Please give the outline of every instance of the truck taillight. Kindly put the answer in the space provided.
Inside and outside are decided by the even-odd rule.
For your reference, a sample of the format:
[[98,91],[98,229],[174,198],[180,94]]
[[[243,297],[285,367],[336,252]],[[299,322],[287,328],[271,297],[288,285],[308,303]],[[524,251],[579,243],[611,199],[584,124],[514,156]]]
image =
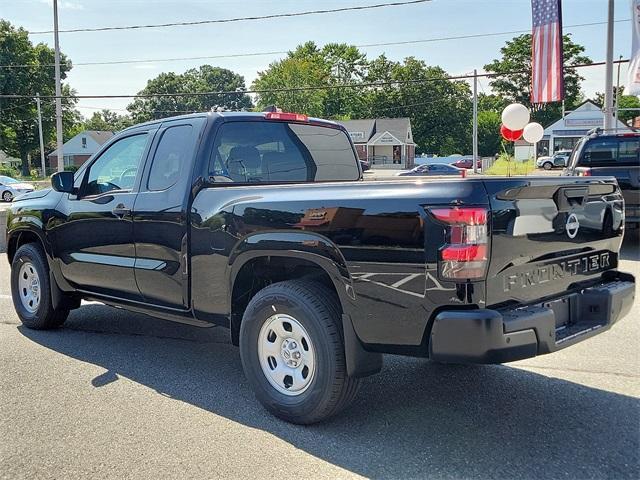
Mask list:
[[456,280],[476,279],[484,277],[486,271],[488,252],[487,210],[481,207],[448,207],[428,209],[432,216],[439,222],[447,225],[446,243],[440,250],[440,256],[439,269],[441,277]]

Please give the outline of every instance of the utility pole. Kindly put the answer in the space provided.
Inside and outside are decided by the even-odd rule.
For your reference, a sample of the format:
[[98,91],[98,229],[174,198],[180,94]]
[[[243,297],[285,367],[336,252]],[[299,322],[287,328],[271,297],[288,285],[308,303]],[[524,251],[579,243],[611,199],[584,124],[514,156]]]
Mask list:
[[56,127],[57,149],[57,170],[63,172],[64,168],[63,135],[62,130],[62,110],[60,62],[60,54],[58,28],[58,15],[57,0],[53,0],[54,20],[54,36],[55,58],[55,91],[56,97],[55,101],[56,107]]
[[615,92],[615,117],[614,115],[615,123],[615,130],[617,133],[618,127],[619,103],[620,94],[620,70],[623,57],[621,54],[617,65],[617,84]]
[[473,137],[472,141],[473,155],[473,170],[474,174],[477,174],[478,144],[478,106],[477,83],[478,82],[477,75],[477,71],[478,70],[474,69],[473,96]]
[[42,124],[41,105],[39,92],[36,97],[37,109],[38,116],[39,136],[40,150],[41,160],[42,174],[43,178],[46,178],[46,172],[45,157],[44,148],[43,133]]
[[613,107],[613,54],[614,20],[614,0],[608,0],[607,38],[606,51],[605,91],[604,107],[603,111],[604,115],[604,128],[605,132],[612,129],[613,124],[612,117],[614,112]]

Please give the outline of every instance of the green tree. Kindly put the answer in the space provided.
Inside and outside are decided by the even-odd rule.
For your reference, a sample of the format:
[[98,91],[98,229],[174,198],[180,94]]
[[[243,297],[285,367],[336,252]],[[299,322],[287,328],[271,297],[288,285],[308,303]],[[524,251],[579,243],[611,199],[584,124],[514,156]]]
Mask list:
[[498,95],[494,94],[488,94],[480,93],[478,96],[478,111],[489,111],[496,112],[501,114],[504,108],[510,103],[504,98]]
[[[501,49],[502,57],[484,66],[486,71],[498,74],[489,83],[496,94],[511,102],[521,103],[532,109],[532,119],[545,126],[561,117],[561,102],[532,105],[530,101],[531,72],[532,38],[530,34],[525,34],[514,38]],[[567,109],[571,109],[579,104],[582,99],[580,88],[580,82],[585,79],[579,75],[575,65],[591,63],[591,59],[583,54],[585,50],[583,46],[575,43],[571,40],[569,35],[564,35],[563,40],[563,48],[565,92],[565,104]]]
[[501,118],[501,114],[493,110],[478,111],[478,151],[480,156],[492,156],[500,151],[501,139],[500,132]]
[[[33,45],[28,36],[28,32],[22,28],[16,28],[8,21],[0,20],[0,65],[27,65],[27,67],[5,68],[0,69],[0,93],[33,96],[38,92],[43,96],[55,95],[54,70],[50,65],[54,63],[54,50],[42,43]],[[18,98],[14,99],[0,98],[0,149],[21,159],[23,176],[29,174],[28,155],[36,152],[39,147],[37,112],[35,99],[27,98]],[[55,102],[51,99],[42,98],[43,136],[48,145],[55,137]],[[70,129],[77,120],[78,114],[74,107],[77,100],[73,96],[74,92],[67,85],[63,85],[63,94],[72,96],[63,100],[63,121],[65,129]],[[66,78],[66,74],[71,68],[71,63],[62,53],[61,58],[61,79]]]
[[[624,86],[620,86],[619,98],[617,92],[617,87],[613,86],[613,103],[614,109],[618,100],[620,109],[632,108],[638,110],[620,110],[618,113],[619,120],[626,124],[627,124],[636,117],[640,116],[640,100],[637,96],[631,95],[624,95]],[[595,97],[595,102],[602,106],[604,105],[604,93],[598,92]]]
[[410,117],[413,134],[419,152],[436,153],[443,155],[469,152],[471,148],[471,134],[472,108],[470,88],[466,82],[449,80],[446,72],[441,67],[427,66],[424,61],[410,57],[401,62],[391,62],[383,55],[369,63],[368,73],[365,82],[380,82],[381,86],[369,87],[363,92],[368,110],[361,116],[378,117]]
[[120,115],[115,112],[108,109],[102,109],[102,110],[94,112],[92,116],[82,124],[83,129],[86,130],[109,131],[116,132],[120,131],[132,125],[133,123],[132,119],[126,115]]
[[[354,45],[331,43],[320,49],[314,42],[310,41],[300,45],[294,50],[289,52],[286,58],[271,63],[265,71],[259,73],[252,86],[254,90],[271,90],[259,93],[257,105],[259,109],[274,105],[284,110],[327,118],[351,118],[362,109],[362,99],[357,86],[365,76],[368,64],[365,53],[360,52]],[[316,89],[304,90],[308,87],[320,87]],[[343,85],[354,85],[354,88],[343,87]],[[276,91],[283,89],[292,89],[288,91]]]
[[[162,73],[155,78],[148,81],[146,87],[137,94],[141,95],[162,94],[172,94],[192,92],[200,93],[202,95],[186,95],[147,97],[139,97],[127,107],[134,123],[163,118],[178,114],[191,112],[215,110],[244,110],[253,108],[250,97],[245,93],[246,89],[244,78],[230,70],[209,65],[203,65],[198,68],[191,69],[182,74],[177,74],[172,72]],[[216,93],[206,94],[208,92],[235,92],[220,94]]]

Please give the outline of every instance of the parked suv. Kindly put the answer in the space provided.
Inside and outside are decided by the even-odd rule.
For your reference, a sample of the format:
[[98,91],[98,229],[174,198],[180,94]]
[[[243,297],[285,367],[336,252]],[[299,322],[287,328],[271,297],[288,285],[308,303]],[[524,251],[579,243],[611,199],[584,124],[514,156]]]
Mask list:
[[622,191],[625,202],[625,212],[626,224],[637,228],[640,224],[640,133],[604,134],[600,128],[592,131],[577,143],[571,155],[565,174],[581,176],[611,176],[616,178]]
[[543,168],[546,170],[550,170],[554,168],[562,168],[566,167],[569,158],[571,154],[571,151],[557,151],[553,156],[549,157],[550,156],[539,157],[536,162],[538,168]]

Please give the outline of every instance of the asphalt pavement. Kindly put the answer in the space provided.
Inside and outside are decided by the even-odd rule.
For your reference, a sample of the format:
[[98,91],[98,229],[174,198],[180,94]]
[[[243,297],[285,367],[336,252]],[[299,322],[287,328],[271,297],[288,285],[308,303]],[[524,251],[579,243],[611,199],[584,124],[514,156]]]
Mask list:
[[[353,406],[332,420],[310,427],[293,426],[272,417],[258,405],[243,375],[237,349],[229,343],[227,331],[221,328],[197,329],[91,303],[73,312],[63,328],[53,331],[32,331],[21,327],[9,297],[9,271],[5,255],[0,255],[0,478],[265,478],[349,478],[358,476],[384,478],[640,478],[640,302],[635,303],[632,313],[608,332],[555,354],[501,366],[444,366],[426,360],[387,356],[382,374],[367,378]],[[637,233],[625,239],[621,268],[640,276],[640,251]]]

